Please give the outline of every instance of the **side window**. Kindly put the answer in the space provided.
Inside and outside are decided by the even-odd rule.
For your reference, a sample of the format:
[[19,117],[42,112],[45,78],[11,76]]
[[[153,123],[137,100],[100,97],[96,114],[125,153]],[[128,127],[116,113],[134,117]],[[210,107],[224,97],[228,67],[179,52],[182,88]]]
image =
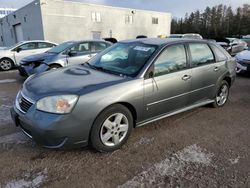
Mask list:
[[159,76],[174,72],[187,68],[187,60],[186,53],[184,45],[180,44],[181,45],[174,45],[169,47],[164,51],[161,54],[155,62],[154,67],[154,74],[155,76]]
[[28,43],[24,44],[18,47],[18,49],[23,50],[21,51],[26,50],[31,50],[36,49],[36,43]]
[[194,44],[189,44],[192,60],[192,65],[193,67],[200,66],[205,64],[214,63],[215,61],[214,56],[211,50],[207,44],[199,43],[192,43]]
[[78,53],[83,53],[90,52],[90,47],[88,42],[83,42],[85,43],[79,43],[75,45],[75,46],[71,48],[71,51],[74,51]]
[[39,42],[38,45],[39,50],[40,49],[45,48],[51,48],[55,46],[54,44],[50,43],[43,42]]
[[98,52],[102,51],[107,48],[107,47],[106,43],[100,42],[96,42],[92,43],[91,51],[94,52]]
[[217,60],[217,62],[226,61],[227,60],[227,56],[221,51],[223,50],[220,50],[217,46],[213,45],[211,45],[211,47],[216,56]]

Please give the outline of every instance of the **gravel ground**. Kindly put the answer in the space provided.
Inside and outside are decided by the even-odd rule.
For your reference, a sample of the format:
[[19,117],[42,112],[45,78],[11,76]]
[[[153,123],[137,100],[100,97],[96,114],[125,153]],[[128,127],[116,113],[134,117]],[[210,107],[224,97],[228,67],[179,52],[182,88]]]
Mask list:
[[207,107],[200,108],[167,118],[134,130],[126,145],[116,152],[105,154],[97,153],[89,148],[73,150],[49,150],[41,148],[27,138],[15,127],[10,118],[9,111],[16,94],[24,80],[18,74],[16,70],[8,72],[0,72],[0,187],[91,187],[118,187],[122,188],[133,187],[250,187],[250,76],[238,77],[235,84],[231,89],[230,99],[224,108],[218,109]]

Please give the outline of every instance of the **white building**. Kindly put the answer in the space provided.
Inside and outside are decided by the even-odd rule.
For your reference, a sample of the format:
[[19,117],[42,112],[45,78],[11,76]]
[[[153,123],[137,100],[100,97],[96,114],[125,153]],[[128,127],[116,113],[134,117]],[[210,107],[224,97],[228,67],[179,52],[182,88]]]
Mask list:
[[171,14],[162,12],[149,11],[98,5],[76,2],[60,0],[36,0],[31,3],[0,20],[0,46],[8,46],[23,40],[34,40],[36,39],[47,40],[59,43],[70,40],[74,40],[95,39],[111,37],[115,38],[119,40],[134,38],[139,35],[145,35],[149,37],[156,37],[159,35],[170,35],[171,19]]
[[2,18],[9,14],[13,13],[13,12],[17,10],[13,8],[0,8],[0,18]]

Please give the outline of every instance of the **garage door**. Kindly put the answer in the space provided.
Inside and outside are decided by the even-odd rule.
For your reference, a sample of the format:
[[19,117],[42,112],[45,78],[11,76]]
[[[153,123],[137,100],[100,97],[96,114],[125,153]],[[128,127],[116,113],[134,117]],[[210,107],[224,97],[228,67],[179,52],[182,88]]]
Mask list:
[[14,25],[15,38],[17,43],[23,41],[23,33],[21,24],[16,24],[18,25]]

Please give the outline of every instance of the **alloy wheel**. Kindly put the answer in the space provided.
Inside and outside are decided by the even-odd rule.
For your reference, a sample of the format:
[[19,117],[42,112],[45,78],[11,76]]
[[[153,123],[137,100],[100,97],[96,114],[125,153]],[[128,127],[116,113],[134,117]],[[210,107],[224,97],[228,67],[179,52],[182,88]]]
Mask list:
[[11,61],[5,59],[1,61],[0,64],[0,68],[5,71],[10,70],[12,68],[12,64]]
[[120,113],[115,113],[117,114],[113,114],[107,118],[104,122],[101,127],[100,136],[102,143],[106,146],[115,146],[122,142],[126,136],[128,132],[129,127],[129,123],[128,119],[124,114]]
[[229,90],[228,86],[225,84],[223,84],[219,90],[216,98],[216,103],[217,101],[218,106],[223,106],[226,102],[228,98]]

